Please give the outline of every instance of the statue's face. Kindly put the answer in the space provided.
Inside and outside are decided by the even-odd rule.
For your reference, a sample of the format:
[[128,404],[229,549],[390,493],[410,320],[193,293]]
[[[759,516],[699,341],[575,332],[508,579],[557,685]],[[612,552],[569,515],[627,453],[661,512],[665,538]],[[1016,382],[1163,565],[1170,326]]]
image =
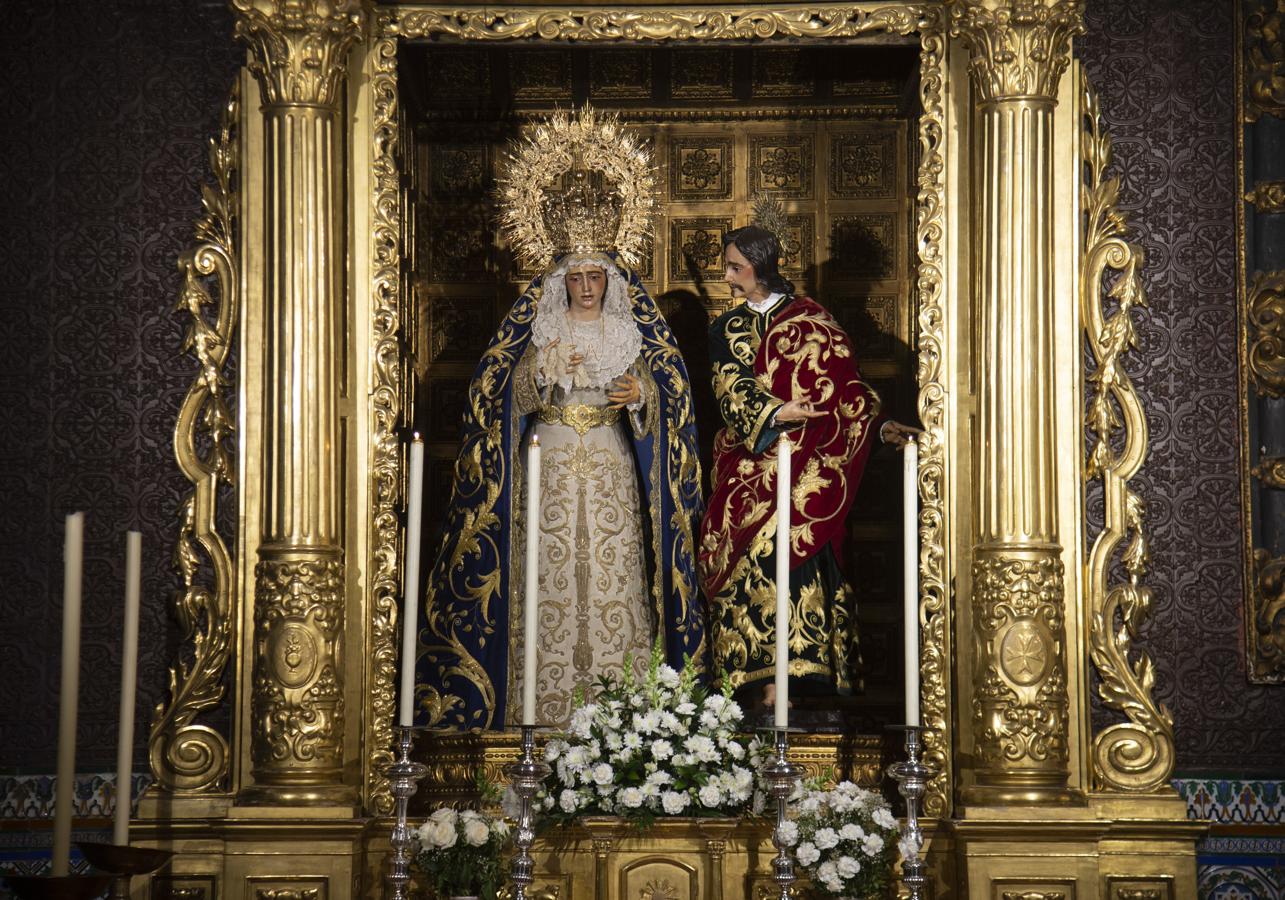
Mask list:
[[725,247],[725,272],[724,281],[729,287],[734,299],[761,299],[766,296],[756,278],[756,274],[753,266],[734,244],[730,243]]
[[607,282],[606,272],[601,266],[583,265],[569,270],[565,279],[569,305],[573,312],[591,316],[600,312]]

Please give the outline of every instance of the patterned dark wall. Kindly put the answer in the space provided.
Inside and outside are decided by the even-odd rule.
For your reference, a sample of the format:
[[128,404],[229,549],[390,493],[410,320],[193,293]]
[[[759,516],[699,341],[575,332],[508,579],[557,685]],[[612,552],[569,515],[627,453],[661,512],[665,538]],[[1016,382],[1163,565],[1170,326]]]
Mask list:
[[231,39],[231,17],[224,0],[52,0],[6,5],[0,36],[5,75],[0,97],[0,538],[0,771],[51,771],[54,767],[59,680],[63,515],[80,508],[88,513],[77,769],[90,772],[114,768],[125,529],[141,529],[145,553],[136,754],[142,766],[151,711],[167,685],[167,666],[179,636],[169,606],[177,581],[170,565],[178,504],[186,484],[172,460],[172,429],[195,364],[177,353],[184,323],[172,310],[179,284],[174,259],[188,243],[199,206],[198,184],[208,178],[205,147],[242,55]]
[[1243,582],[1238,479],[1237,326],[1235,288],[1234,5],[1226,0],[1087,0],[1088,33],[1078,41],[1078,53],[1099,92],[1106,127],[1115,140],[1115,171],[1122,179],[1121,200],[1146,255],[1145,279],[1151,310],[1140,317],[1140,347],[1127,364],[1147,408],[1152,451],[1136,482],[1145,500],[1153,560],[1148,581],[1154,592],[1154,617],[1141,642],[1158,666],[1157,694],[1175,714],[1178,772],[1275,773],[1285,772],[1285,689],[1248,684],[1243,649]]

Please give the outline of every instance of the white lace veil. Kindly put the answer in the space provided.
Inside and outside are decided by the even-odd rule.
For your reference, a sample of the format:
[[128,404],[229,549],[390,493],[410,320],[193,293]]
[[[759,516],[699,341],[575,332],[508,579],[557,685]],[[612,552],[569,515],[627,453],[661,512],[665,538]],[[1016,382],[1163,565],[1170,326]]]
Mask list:
[[[610,257],[604,254],[567,254],[543,277],[542,292],[532,327],[532,342],[537,349],[542,349],[556,338],[561,338],[560,347],[570,347],[574,342],[570,322],[566,313],[568,304],[565,280],[569,269],[586,265],[601,267],[606,272],[607,284],[602,304],[603,332],[602,346],[586,359],[581,377],[595,387],[606,387],[612,380],[625,373],[638,357],[642,346],[642,339],[631,310],[625,277]],[[555,382],[566,391],[572,390],[572,375],[564,373]]]

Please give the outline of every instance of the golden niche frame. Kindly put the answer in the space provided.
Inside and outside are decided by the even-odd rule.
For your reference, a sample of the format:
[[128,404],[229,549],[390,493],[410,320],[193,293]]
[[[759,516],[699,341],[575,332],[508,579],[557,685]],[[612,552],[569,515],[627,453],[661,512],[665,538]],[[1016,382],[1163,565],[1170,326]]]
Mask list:
[[[1152,697],[1152,663],[1131,644],[1148,611],[1141,505],[1127,486],[1147,452],[1140,400],[1118,365],[1140,294],[1140,253],[1126,240],[1094,98],[1069,50],[1082,24],[1082,0],[953,0],[949,2],[633,8],[364,6],[355,0],[231,0],[253,55],[212,156],[216,177],[187,271],[219,280],[216,324],[200,319],[209,296],[186,293],[201,371],[176,432],[176,448],[194,489],[180,536],[188,564],[180,605],[196,660],[175,665],[171,699],[159,708],[150,743],[157,786],[142,805],[143,839],[170,846],[186,833],[223,841],[243,824],[252,838],[266,817],[292,821],[271,840],[303,857],[311,834],[376,856],[383,839],[369,828],[393,807],[383,769],[392,758],[405,471],[401,438],[413,401],[407,268],[414,247],[410,199],[399,169],[409,142],[398,96],[398,46],[403,41],[805,44],[918,38],[920,83],[915,217],[919,415],[924,426],[919,471],[921,698],[927,759],[938,771],[925,799],[940,872],[968,865],[980,883],[1021,880],[1021,890],[1103,878],[1109,892],[1133,886],[1174,898],[1194,883],[1193,828],[1167,782],[1173,767],[1172,721]],[[343,365],[327,370],[326,403],[304,411],[335,431],[327,481],[305,499],[339,512],[336,540],[308,558],[308,541],[272,546],[267,512],[289,483],[263,451],[275,434],[266,390],[284,363],[265,346],[274,302],[289,294],[271,277],[284,260],[299,284],[326,281],[310,309],[346,320],[321,336]],[[286,581],[343,616],[338,635],[291,631],[332,665],[324,748],[341,766],[311,766],[301,755],[274,766],[255,710],[288,709],[300,699],[277,692],[279,638],[256,615],[256,594],[293,616]],[[312,136],[334,125],[334,144],[310,143],[302,162],[333,178],[343,203],[322,206],[315,228],[307,216],[268,217],[298,160],[280,150],[290,122],[308,122]],[[193,412],[218,393],[228,340],[240,339],[236,462],[208,451],[211,427]],[[221,843],[218,849],[192,851],[186,872],[235,879],[258,870]],[[1058,864],[1029,843],[1038,831],[1098,858],[1094,876]],[[217,478],[237,486],[239,534],[216,531]],[[234,672],[230,736],[193,721],[222,700],[222,679]],[[325,246],[322,280],[284,255],[295,237]],[[318,885],[357,880],[356,861],[335,853],[316,863]],[[1039,340],[1020,358],[996,357],[995,323]],[[1095,732],[1089,717],[1092,666],[1104,704],[1129,719]],[[1106,528],[1087,543],[1086,496],[1093,481],[1102,484]],[[1005,198],[1027,188],[1043,191],[1041,203],[1016,206],[1017,227],[998,228]],[[1041,402],[1001,406],[999,386],[1034,382]],[[316,162],[342,141],[347,179]],[[256,560],[265,549],[278,582],[256,584]],[[194,573],[202,550],[217,577],[205,586]],[[1036,675],[1013,668],[1016,657],[1041,662]],[[1115,560],[1124,563],[1124,584],[1109,577]],[[1128,834],[1111,831],[1115,819],[1129,819]],[[305,806],[310,826],[290,818]],[[1097,363],[1085,372],[1086,343]]]

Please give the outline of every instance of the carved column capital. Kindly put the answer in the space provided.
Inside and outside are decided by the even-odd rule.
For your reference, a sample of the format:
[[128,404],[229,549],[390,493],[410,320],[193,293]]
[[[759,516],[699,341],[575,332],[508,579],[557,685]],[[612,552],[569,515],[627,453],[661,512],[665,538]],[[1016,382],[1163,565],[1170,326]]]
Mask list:
[[971,50],[970,70],[982,100],[988,102],[1017,99],[1055,101],[1058,82],[1070,61],[1070,39],[1083,31],[1083,0],[951,0],[949,7],[952,36],[962,38]]
[[249,67],[259,80],[265,105],[300,104],[334,106],[338,99],[338,89],[345,71],[348,51],[361,34],[367,16],[360,0],[230,0],[236,19],[233,33],[251,48],[254,58]]

